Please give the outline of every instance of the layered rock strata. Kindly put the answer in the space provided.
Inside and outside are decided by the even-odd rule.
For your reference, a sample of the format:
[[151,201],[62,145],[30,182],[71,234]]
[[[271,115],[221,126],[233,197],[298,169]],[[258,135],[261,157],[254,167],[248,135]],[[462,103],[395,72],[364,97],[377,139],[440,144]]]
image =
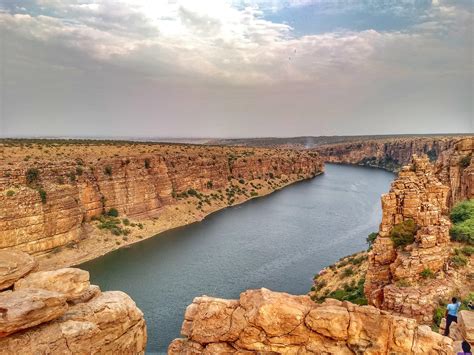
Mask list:
[[[144,220],[159,217],[163,208],[177,204],[180,194],[192,190],[222,196],[231,183],[241,181],[251,189],[250,183],[255,180],[268,181],[279,178],[288,183],[314,176],[323,171],[323,163],[315,153],[276,149],[235,148],[127,143],[115,144],[58,144],[45,142],[41,144],[0,144],[0,249],[16,248],[31,254],[43,254],[59,247],[75,243],[88,236],[87,222],[113,208],[117,209],[120,215]],[[245,195],[250,198],[249,192]]]
[[[414,157],[411,165],[406,166],[401,170],[397,179],[393,182],[389,193],[382,195],[382,207],[383,213],[378,235],[369,254],[369,263],[364,290],[369,302],[379,308],[414,318],[427,323],[431,322],[433,312],[438,300],[449,297],[452,288],[445,279],[446,264],[449,256],[449,229],[451,224],[447,215],[448,207],[449,187],[441,183],[435,174],[434,168],[427,157]],[[397,247],[391,237],[391,233],[395,226],[407,220],[415,221],[417,228],[413,243]],[[440,277],[429,282],[423,282],[422,271],[426,271]]]
[[397,171],[403,166],[410,163],[412,155],[428,155],[432,161],[436,161],[443,152],[453,148],[457,141],[463,138],[455,137],[418,137],[408,138],[370,139],[341,143],[321,145],[315,149],[326,162],[350,164],[362,165],[383,168],[392,171]]
[[328,299],[322,304],[313,303],[308,296],[295,296],[263,289],[246,291],[241,294],[239,300],[227,300],[203,296],[195,298],[192,304],[187,308],[181,332],[185,338],[175,340],[169,345],[168,354],[226,354],[239,353],[318,354],[386,354],[390,353],[409,354],[452,354],[452,340],[431,331],[429,327],[418,325],[415,320],[394,316],[370,306],[357,306],[351,303]]
[[[0,354],[105,354],[109,353],[120,354],[143,354],[146,344],[146,326],[142,313],[125,293],[117,291],[103,292],[96,286],[90,285],[88,272],[79,269],[70,268],[47,272],[32,272],[23,277],[14,276],[15,269],[7,278],[14,281],[13,290],[0,291]],[[11,252],[15,254],[19,262],[28,261],[31,257],[25,253]]]

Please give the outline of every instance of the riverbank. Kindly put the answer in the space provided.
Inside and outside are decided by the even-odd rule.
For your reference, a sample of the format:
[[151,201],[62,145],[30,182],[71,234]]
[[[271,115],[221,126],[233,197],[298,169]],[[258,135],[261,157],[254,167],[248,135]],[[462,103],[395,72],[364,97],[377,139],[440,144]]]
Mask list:
[[125,219],[129,232],[127,236],[115,236],[108,229],[99,229],[100,223],[96,221],[87,222],[84,226],[87,234],[86,238],[74,244],[37,257],[39,270],[53,270],[59,268],[78,265],[95,259],[121,248],[126,248],[134,244],[153,237],[158,237],[162,233],[169,230],[201,221],[211,214],[226,208],[239,205],[253,199],[266,196],[287,186],[305,180],[313,178],[324,172],[320,172],[313,176],[303,178],[299,175],[283,175],[279,178],[275,178],[271,184],[265,180],[255,180],[242,184],[237,180],[230,183],[238,185],[241,189],[248,185],[252,184],[260,187],[258,195],[254,196],[237,195],[233,204],[229,205],[224,201],[218,200],[209,205],[204,203],[198,210],[199,199],[193,196],[177,201],[176,205],[165,206],[160,212],[159,216],[152,219],[135,219],[125,217],[121,218],[122,224]]

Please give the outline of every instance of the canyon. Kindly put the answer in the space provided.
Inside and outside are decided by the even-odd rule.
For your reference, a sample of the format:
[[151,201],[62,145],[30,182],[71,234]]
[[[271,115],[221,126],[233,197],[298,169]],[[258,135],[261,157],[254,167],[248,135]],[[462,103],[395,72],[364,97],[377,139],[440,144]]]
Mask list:
[[[262,196],[293,182],[313,177],[323,171],[323,164],[316,153],[277,149],[240,148],[128,143],[57,143],[44,141],[40,143],[18,143],[7,142],[0,145],[1,160],[0,165],[0,249],[15,248],[37,256],[42,270],[77,264],[101,255],[109,251],[154,235],[161,231],[203,219],[208,214],[217,210],[258,196]],[[106,228],[119,221],[95,221],[112,210],[116,214],[127,218],[126,226],[111,229],[119,234],[126,234],[121,238],[109,238],[110,233]]]
[[[141,240],[164,230],[203,219],[209,213],[271,192],[294,182],[312,177],[324,171],[323,161],[379,167],[399,172],[389,192],[382,196],[382,221],[366,263],[364,291],[369,305],[361,306],[328,298],[318,305],[307,296],[294,296],[264,289],[244,291],[238,300],[227,300],[205,296],[196,298],[186,311],[181,333],[185,338],[172,341],[168,350],[170,354],[271,352],[284,353],[356,353],[379,354],[394,352],[418,354],[426,353],[449,354],[453,352],[453,341],[430,330],[433,313],[441,300],[449,298],[453,294],[474,289],[468,268],[460,270],[452,266],[451,258],[457,245],[449,240],[449,210],[459,201],[474,198],[474,137],[422,137],[339,143],[319,146],[311,150],[131,143],[31,143],[5,142],[1,144],[0,181],[0,253],[2,264],[0,270],[0,309],[7,313],[0,321],[0,347],[5,355],[20,349],[43,354],[48,347],[64,353],[81,353],[92,340],[98,351],[109,351],[143,353],[146,341],[146,328],[142,313],[127,295],[118,291],[101,292],[98,286],[90,285],[87,273],[79,269],[65,268]],[[396,226],[412,220],[416,227],[414,240],[403,246],[395,245],[391,233]],[[435,277],[426,279],[421,276],[424,270],[429,270]]]

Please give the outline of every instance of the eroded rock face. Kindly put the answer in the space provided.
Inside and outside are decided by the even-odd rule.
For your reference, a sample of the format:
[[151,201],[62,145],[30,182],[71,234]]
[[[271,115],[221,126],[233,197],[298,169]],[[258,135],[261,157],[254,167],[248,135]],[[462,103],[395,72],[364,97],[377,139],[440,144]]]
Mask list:
[[37,289],[27,289],[14,292],[8,291],[0,293],[0,311],[2,315],[0,318],[0,338],[20,330],[36,326],[37,325],[59,317],[66,312],[67,308],[66,297],[60,293]]
[[384,168],[391,171],[397,171],[402,167],[411,163],[413,155],[421,156],[426,154],[435,166],[435,172],[438,179],[451,189],[449,194],[448,203],[450,207],[461,200],[474,198],[474,136],[465,137],[432,137],[396,138],[367,139],[353,142],[323,145],[315,149],[326,162],[353,164]]
[[136,354],[143,354],[146,343],[146,328],[143,315],[132,300],[124,292],[112,291],[103,293],[89,302],[70,307],[64,315],[51,322],[32,328],[20,333],[16,333],[0,340],[0,354],[89,354],[93,353]]
[[[370,303],[382,309],[388,310],[426,322],[430,322],[437,300],[448,295],[451,290],[445,283],[436,281],[426,285],[419,285],[423,270],[429,270],[434,274],[442,272],[449,255],[449,234],[450,222],[448,216],[448,198],[450,189],[439,181],[435,174],[433,166],[427,157],[420,157],[414,156],[411,165],[405,167],[401,170],[397,179],[393,182],[389,193],[382,196],[382,205],[383,215],[377,238],[369,255],[369,265],[366,277],[365,293]],[[413,244],[396,248],[390,236],[392,230],[394,226],[409,219],[413,220],[418,227]]]
[[394,316],[370,306],[357,306],[350,303],[328,299],[324,304],[316,304],[306,296],[297,296],[262,289],[243,292],[238,300],[225,300],[207,297],[197,297],[187,309],[181,333],[187,338],[173,340],[168,349],[168,354],[197,354],[262,353],[299,354],[322,353],[347,354],[359,353],[370,354],[396,353],[411,354],[452,354],[452,340],[418,325],[415,320]]
[[[89,354],[93,353],[114,354],[143,354],[146,344],[146,327],[142,312],[136,306],[132,299],[123,292],[115,291],[102,293],[98,287],[90,284],[88,272],[73,268],[67,268],[54,271],[32,273],[16,281],[14,289],[0,292],[0,354]],[[23,255],[19,252],[20,260]]]
[[[268,180],[273,176],[286,176],[291,182],[310,177],[323,171],[323,164],[316,153],[289,150],[193,146],[144,145],[140,144],[100,145],[90,143],[72,146],[46,145],[36,152],[34,162],[29,160],[30,150],[1,145],[3,155],[0,161],[0,249],[15,248],[33,254],[41,254],[78,241],[87,236],[86,222],[112,208],[117,209],[121,215],[136,218],[156,218],[165,206],[177,204],[176,195],[191,189],[211,193],[226,189],[231,178],[249,181],[259,178]],[[39,185],[45,194],[43,201],[39,190]]]
[[13,285],[16,281],[27,274],[35,267],[36,263],[34,259],[27,254],[20,251],[12,250],[0,250],[0,290],[6,289]]

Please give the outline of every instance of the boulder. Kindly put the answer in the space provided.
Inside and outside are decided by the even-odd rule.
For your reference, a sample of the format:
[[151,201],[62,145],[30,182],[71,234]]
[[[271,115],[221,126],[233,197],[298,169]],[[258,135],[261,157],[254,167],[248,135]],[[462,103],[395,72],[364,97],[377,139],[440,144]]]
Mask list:
[[6,289],[13,285],[16,281],[31,271],[36,265],[35,260],[29,255],[23,252],[15,250],[0,250],[0,290]]
[[395,316],[370,306],[358,306],[351,303],[328,299],[322,304],[316,304],[307,296],[295,296],[285,293],[271,291],[266,289],[244,291],[238,300],[226,300],[208,297],[197,297],[187,309],[183,326],[184,339],[176,339],[169,345],[168,354],[248,354],[252,353],[305,354],[315,353],[342,354],[364,353],[371,354],[450,354],[452,350],[452,340],[436,333],[417,324],[416,320]]
[[458,317],[458,327],[463,338],[464,339],[466,340],[470,343],[474,345],[474,311],[473,311],[464,310],[459,312]]
[[33,288],[43,289],[58,292],[65,295],[68,301],[80,298],[84,293],[88,291],[90,286],[89,279],[89,274],[87,271],[75,268],[64,268],[52,271],[48,271],[34,272],[19,280],[14,285],[14,290],[17,290]]
[[0,337],[4,337],[20,330],[33,327],[37,325],[51,320],[57,318],[66,312],[68,307],[65,296],[59,293],[45,290],[35,289],[24,289],[26,290],[10,291],[0,293]]
[[[82,303],[72,306],[60,317],[55,320],[0,339],[0,354],[88,354],[94,353],[109,354],[143,354],[146,344],[146,327],[142,312],[136,306],[132,299],[123,292],[114,291],[103,293],[86,303]],[[11,293],[28,292],[40,292],[53,293],[50,291],[43,291],[31,289],[26,289]],[[63,296],[64,305],[66,305],[65,297]]]

